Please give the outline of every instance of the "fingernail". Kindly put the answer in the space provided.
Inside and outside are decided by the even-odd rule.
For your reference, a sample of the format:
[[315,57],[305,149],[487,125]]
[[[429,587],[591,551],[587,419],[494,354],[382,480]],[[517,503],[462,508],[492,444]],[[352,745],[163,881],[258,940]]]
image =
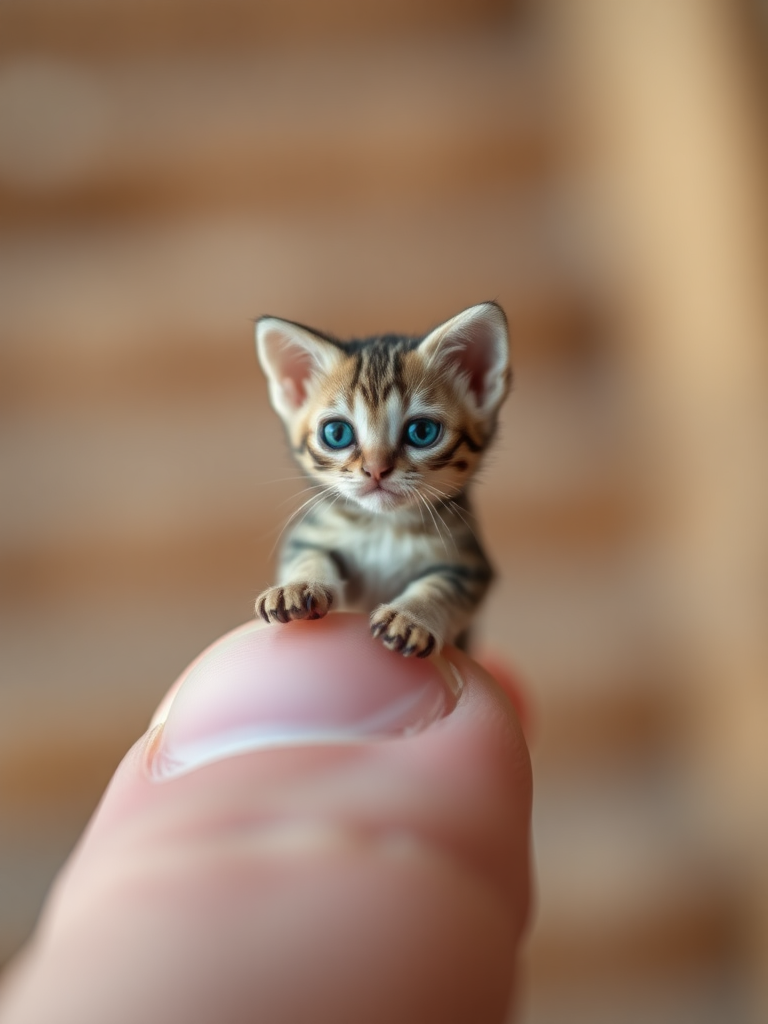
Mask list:
[[254,620],[224,636],[199,656],[178,679],[171,700],[162,704],[153,721],[163,726],[149,758],[150,774],[156,780],[169,779],[209,763],[247,751],[296,745],[351,743],[407,736],[420,731],[452,711],[462,688],[454,667],[443,658],[408,659],[389,651],[370,636],[367,620],[361,616],[336,614],[319,621],[269,625]]

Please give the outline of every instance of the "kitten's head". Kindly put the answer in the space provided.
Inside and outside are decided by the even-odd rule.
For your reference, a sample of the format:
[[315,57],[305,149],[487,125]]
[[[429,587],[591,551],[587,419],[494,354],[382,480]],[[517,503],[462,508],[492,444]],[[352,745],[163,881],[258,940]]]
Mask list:
[[453,497],[465,488],[494,434],[498,412],[510,383],[507,322],[500,305],[490,302],[470,307],[421,338],[387,335],[359,341],[343,342],[293,322],[264,316],[256,324],[257,353],[269,383],[271,402],[283,420],[297,461],[314,480],[374,514]]

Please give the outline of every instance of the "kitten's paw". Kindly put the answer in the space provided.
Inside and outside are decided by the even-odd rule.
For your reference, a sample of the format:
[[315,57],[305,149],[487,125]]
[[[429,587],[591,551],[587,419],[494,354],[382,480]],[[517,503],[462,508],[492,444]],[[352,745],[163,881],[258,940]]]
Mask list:
[[437,637],[409,614],[390,605],[381,605],[372,614],[370,620],[371,633],[375,638],[380,638],[386,647],[407,657],[413,656],[424,658],[433,653],[438,646]]
[[276,622],[285,623],[296,620],[321,618],[327,614],[333,602],[333,594],[332,589],[318,582],[302,582],[268,588],[257,599],[255,605],[255,614],[267,623]]

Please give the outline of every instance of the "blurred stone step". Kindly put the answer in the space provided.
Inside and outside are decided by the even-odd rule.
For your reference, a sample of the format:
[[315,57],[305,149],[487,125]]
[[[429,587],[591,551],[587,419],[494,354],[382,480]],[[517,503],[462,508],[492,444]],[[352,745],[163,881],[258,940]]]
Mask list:
[[537,778],[546,785],[564,778],[600,783],[618,769],[629,770],[652,758],[662,768],[675,757],[683,711],[690,694],[675,673],[670,643],[675,619],[665,584],[665,566],[639,541],[626,536],[623,543],[565,548],[565,544],[534,545],[522,536],[515,547],[489,543],[500,572],[480,617],[480,641],[492,659],[502,659],[518,674],[527,698],[531,727],[532,751]]
[[120,759],[127,747],[143,732],[157,703],[179,674],[211,641],[252,616],[252,606],[234,596],[207,592],[204,579],[184,600],[170,601],[164,594],[145,593],[141,600],[123,595],[116,589],[83,601],[39,602],[33,610],[4,609],[0,622],[0,676],[3,688],[3,712],[0,718],[0,760],[6,780],[18,777],[14,765],[39,761],[50,768],[52,749],[63,766],[58,779],[43,772],[24,774],[30,805],[36,788],[40,800],[76,798],[87,772],[80,767],[84,764],[103,765],[107,756]]
[[513,197],[507,190],[471,196],[449,208],[435,200],[307,214],[200,217],[66,230],[5,232],[0,248],[0,410],[8,411],[18,404],[47,411],[69,405],[113,408],[116,403],[188,395],[205,402],[212,392],[243,395],[260,376],[253,353],[252,318],[269,311],[349,338],[389,330],[419,333],[469,304],[494,296],[505,306],[510,320],[514,366],[519,378],[535,364],[555,362],[587,369],[604,357],[608,342],[594,283],[595,253],[549,197]]
[[565,786],[557,799],[548,799],[546,787],[540,787],[534,809],[534,843],[537,865],[538,905],[527,958],[530,987],[540,994],[597,993],[619,984],[627,991],[673,986],[734,972],[735,938],[741,926],[741,898],[733,878],[726,873],[690,820],[691,793],[686,793],[672,772],[658,772],[650,762],[646,778],[629,779],[618,771],[600,787]]
[[749,1010],[743,977],[727,965],[710,965],[705,973],[692,972],[679,979],[667,979],[655,982],[640,978],[628,983],[623,979],[587,976],[583,983],[570,986],[545,985],[541,988],[531,987],[519,1011],[507,1024],[650,1024],[757,1024]]
[[[617,770],[609,784],[585,790],[576,785],[554,797],[546,786],[538,786],[534,817],[534,845],[537,869],[536,909],[525,959],[525,982],[535,998],[524,1021],[563,1021],[563,1007],[571,1002],[574,1022],[587,1021],[590,1008],[599,1020],[621,991],[625,1000],[634,992],[647,1008],[656,997],[665,1006],[683,1003],[705,986],[720,1007],[733,1006],[737,993],[727,987],[737,973],[734,938],[741,925],[740,897],[688,820],[689,795],[680,792],[673,775],[655,773],[651,766],[649,779],[630,779]],[[52,876],[84,824],[116,762],[134,737],[107,724],[94,704],[102,735],[61,719],[55,729],[40,733],[23,749],[5,744],[0,759],[0,788],[5,825],[0,851],[2,885],[14,883],[0,934],[0,956],[11,951],[25,937]],[[628,1014],[616,1020],[643,1020]],[[112,737],[114,749],[108,747],[104,737]]]
[[[23,540],[18,533],[0,545],[0,609],[12,604],[27,607],[39,601],[48,603],[87,598],[116,586],[136,598],[149,587],[172,601],[204,583],[220,595],[239,595],[244,609],[250,610],[250,599],[267,583],[274,561],[275,542],[290,513],[298,507],[300,500],[283,499],[285,484],[279,483],[265,488],[250,518],[245,506],[216,522],[204,522],[205,508],[188,515],[183,492],[193,489],[185,487],[170,496],[163,522],[150,523],[139,512],[134,523],[122,519],[129,511],[112,505],[109,519],[100,520],[92,507],[86,519],[78,519],[77,504],[89,505],[89,492],[65,496],[61,503],[69,521],[45,527],[32,513]],[[516,532],[518,545],[548,549],[553,557],[565,557],[584,548],[594,550],[607,547],[634,522],[623,501],[596,493],[576,498],[569,507],[555,514],[546,507],[512,505],[504,511],[505,528]],[[488,546],[501,570],[509,562]],[[174,508],[182,519],[174,531]],[[31,534],[36,524],[38,537]]]
[[[263,574],[281,527],[301,501],[306,482],[288,456],[281,425],[269,406],[254,356],[248,356],[254,392],[222,393],[203,401],[158,401],[117,406],[7,414],[0,422],[0,474],[7,485],[0,516],[0,600],[17,602],[47,595],[49,600],[116,587],[136,595],[159,586],[169,596],[186,593],[195,575],[239,592],[245,574],[254,581]],[[541,373],[515,394],[504,414],[500,440],[476,488],[479,522],[497,561],[513,559],[528,548],[551,546],[560,550],[609,547],[636,524],[637,503],[630,501],[631,487],[622,475],[622,428],[609,401],[602,411],[596,390]]]
[[363,0],[324,0],[321,4],[303,0],[132,0],[3,0],[3,32],[0,36],[0,53],[34,50],[98,58],[128,53],[170,53],[219,47],[234,49],[255,45],[291,47],[307,43],[319,47],[344,37],[348,41],[414,33],[433,34],[436,30],[467,31],[483,27],[504,25],[517,5],[509,0],[388,0],[385,4]]
[[34,52],[7,59],[0,77],[0,214],[6,224],[27,224],[55,219],[123,217],[198,209],[308,210],[317,205],[343,208],[354,202],[374,203],[377,196],[449,198],[501,185],[511,188],[538,180],[555,165],[552,118],[545,76],[532,49],[498,33],[377,42],[364,48],[330,45],[189,58],[103,61],[95,65],[55,59]]
[[4,825],[0,840],[0,941],[0,970],[30,934],[44,899],[53,879],[71,850],[87,820],[88,815],[55,824],[50,817],[56,813],[55,807],[49,806],[44,809],[49,820],[46,826],[32,820],[32,815],[27,815],[24,820],[16,822],[3,815]]
[[[3,574],[6,586],[0,619],[0,677],[3,681],[3,713],[0,717],[0,750],[6,758],[29,757],[40,744],[44,747],[64,729],[84,751],[107,735],[128,742],[143,729],[155,703],[187,663],[214,638],[251,617],[253,599],[271,576],[265,552],[249,547],[243,534],[235,534],[229,544],[211,545],[201,558],[191,542],[165,555],[158,545],[154,568],[144,551],[139,569],[128,567],[135,550],[129,546],[99,565],[100,548],[82,549],[81,561],[38,563],[30,581]],[[675,701],[661,683],[638,628],[635,593],[624,578],[608,575],[588,586],[566,571],[562,568],[534,593],[532,584],[514,573],[514,560],[496,558],[502,578],[478,621],[478,653],[490,650],[519,674],[532,712],[531,740],[536,779],[552,793],[564,782],[584,786],[645,768],[650,760],[661,773],[674,764]]]

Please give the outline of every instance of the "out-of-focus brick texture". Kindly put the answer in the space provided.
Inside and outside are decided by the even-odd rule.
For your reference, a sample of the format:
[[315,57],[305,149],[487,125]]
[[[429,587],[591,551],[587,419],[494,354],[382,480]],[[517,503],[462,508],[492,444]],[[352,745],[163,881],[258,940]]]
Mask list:
[[761,139],[767,19],[745,2],[391,0],[385,4],[300,0],[4,0],[0,36],[0,816],[0,959],[6,960],[29,934],[47,887],[85,823],[111,773],[176,675],[213,638],[251,616],[252,599],[270,578],[272,545],[299,488],[252,351],[252,317],[271,312],[344,335],[423,330],[473,302],[496,297],[509,312],[516,379],[499,440],[477,490],[480,518],[501,577],[482,618],[484,648],[518,667],[532,707],[538,909],[525,959],[524,1024],[716,1024],[759,1021],[768,945],[766,794],[766,437],[765,154]]

